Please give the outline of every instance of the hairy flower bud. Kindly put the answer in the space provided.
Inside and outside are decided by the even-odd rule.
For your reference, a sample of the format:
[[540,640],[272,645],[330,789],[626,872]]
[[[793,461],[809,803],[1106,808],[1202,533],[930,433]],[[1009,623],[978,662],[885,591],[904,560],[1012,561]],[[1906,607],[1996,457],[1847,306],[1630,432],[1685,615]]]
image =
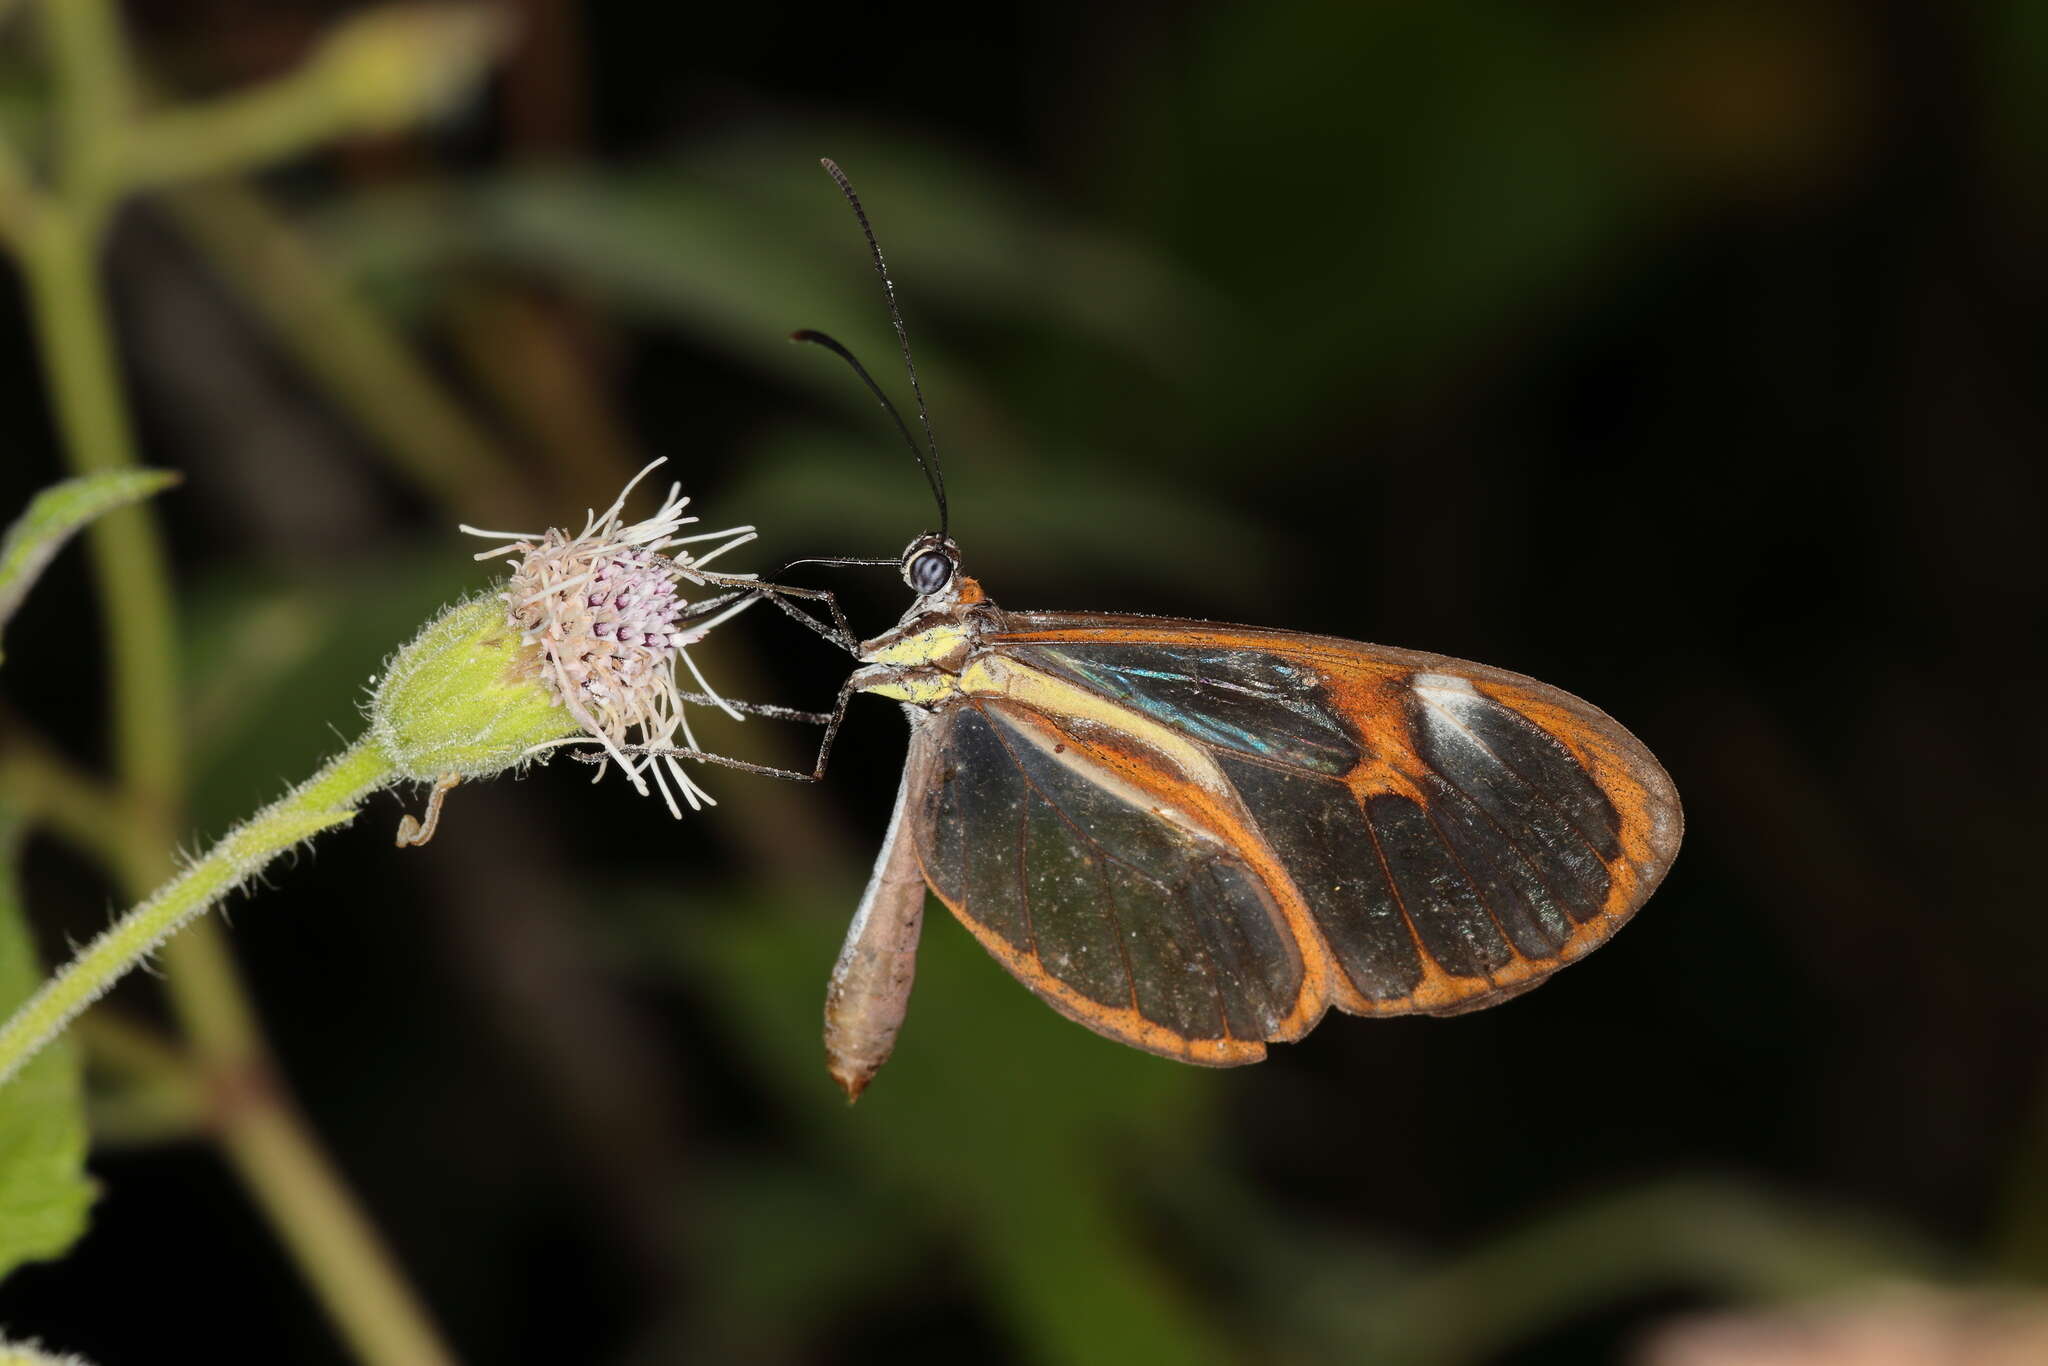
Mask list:
[[542,676],[542,654],[509,620],[502,595],[473,598],[443,612],[392,658],[378,681],[369,709],[372,737],[403,776],[428,781],[453,773],[468,778],[489,776],[522,762],[539,746],[580,733],[581,721],[564,709]]

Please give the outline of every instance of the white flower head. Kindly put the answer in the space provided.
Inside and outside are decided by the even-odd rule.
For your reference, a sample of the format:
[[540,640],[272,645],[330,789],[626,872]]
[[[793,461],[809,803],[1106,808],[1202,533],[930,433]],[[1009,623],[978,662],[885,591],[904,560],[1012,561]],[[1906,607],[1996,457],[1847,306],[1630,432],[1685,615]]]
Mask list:
[[[673,483],[658,511],[644,520],[625,524],[621,516],[629,493],[662,459],[641,470],[603,514],[591,512],[579,534],[553,528],[539,534],[486,531],[463,525],[461,531],[503,543],[474,557],[481,561],[508,555],[512,573],[504,594],[509,620],[525,644],[538,647],[542,677],[557,704],[568,709],[588,737],[558,743],[597,742],[644,795],[650,774],[673,815],[681,816],[677,795],[693,810],[716,803],[671,753],[626,754],[625,749],[698,751],[675,675],[678,662],[688,668],[700,691],[688,695],[714,703],[737,721],[742,715],[716,694],[690,655],[688,648],[757,599],[746,595],[710,617],[678,627],[690,604],[678,585],[705,585],[700,567],[757,536],[752,526],[678,536],[678,530],[700,519],[682,514],[689,501]],[[702,554],[684,548],[716,542]]]

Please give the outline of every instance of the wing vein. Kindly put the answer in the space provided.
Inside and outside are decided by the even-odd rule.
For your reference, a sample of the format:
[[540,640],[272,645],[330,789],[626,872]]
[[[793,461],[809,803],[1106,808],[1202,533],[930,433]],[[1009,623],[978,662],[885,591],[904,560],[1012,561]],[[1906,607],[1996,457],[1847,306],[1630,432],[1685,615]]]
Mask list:
[[[1430,803],[1419,804],[1423,815],[1439,844],[1449,856],[1473,892],[1475,899],[1499,932],[1502,942],[1513,957],[1528,961],[1515,942],[1506,925],[1487,897],[1485,890],[1466,864],[1464,859],[1432,814]],[[1484,969],[1487,976],[1496,986],[1500,985],[1491,967]]]
[[[1043,963],[1039,950],[1036,922],[1031,907],[1030,881],[1027,874],[1029,815],[1028,806],[1017,811],[1015,847],[1015,874],[1020,906],[1023,912],[1027,940],[1032,957]],[[994,734],[994,726],[983,712],[983,721]]]
[[[1222,985],[1222,966],[1215,942],[1215,929],[1210,918],[1197,913],[1191,917],[1201,937],[1200,949],[1209,965],[1209,982],[1216,1001],[1219,1026],[1223,1040],[1231,1040],[1238,1037],[1232,1029],[1226,997]],[[1201,868],[1205,875],[1211,871],[1206,863]]]
[[1448,971],[1430,950],[1407,906],[1398,883],[1392,873],[1383,843],[1371,815],[1369,803],[1360,801],[1358,805],[1365,827],[1371,840],[1382,875],[1396,908],[1400,912],[1419,956],[1427,961],[1435,962],[1441,971]]
[[[1437,778],[1464,800],[1466,804],[1498,832],[1507,846],[1548,894],[1555,905],[1562,908],[1579,904],[1576,898],[1565,898],[1524,846],[1492,813],[1458,782],[1440,771],[1432,770]],[[1604,905],[1604,897],[1601,905],[1587,908],[1589,913],[1598,912]]]
[[[990,732],[1003,747],[1011,762],[1030,791],[1041,801],[1083,842],[1095,850],[1099,859],[1108,860],[1112,858],[1107,849],[1095,840],[1072,819],[1065,810],[1038,785],[1018,758],[1014,747],[998,726],[991,721],[989,725]],[[1105,910],[1127,983],[1130,1006],[1134,1014],[1144,1017],[1138,1007],[1137,981],[1113,898],[1105,898]]]

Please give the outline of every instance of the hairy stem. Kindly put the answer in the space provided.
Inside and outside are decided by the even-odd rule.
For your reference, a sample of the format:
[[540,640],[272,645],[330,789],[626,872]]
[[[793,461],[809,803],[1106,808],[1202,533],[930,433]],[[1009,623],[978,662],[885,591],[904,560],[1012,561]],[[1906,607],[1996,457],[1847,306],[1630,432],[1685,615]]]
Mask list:
[[395,776],[389,760],[368,742],[358,742],[285,797],[230,832],[202,857],[88,944],[0,1028],[0,1085],[80,1012],[185,923],[208,909],[286,850],[322,830],[351,820],[360,799]]

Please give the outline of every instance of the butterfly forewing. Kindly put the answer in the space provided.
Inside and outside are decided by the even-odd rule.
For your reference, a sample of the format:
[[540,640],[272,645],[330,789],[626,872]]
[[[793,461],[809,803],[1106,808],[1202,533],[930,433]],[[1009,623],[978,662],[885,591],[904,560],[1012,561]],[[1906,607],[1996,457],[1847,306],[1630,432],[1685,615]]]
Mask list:
[[1520,675],[1432,655],[1284,632],[1145,618],[1011,613],[1002,632],[983,636],[985,663],[963,674],[963,701],[920,725],[912,761],[927,768],[917,847],[933,889],[1014,973],[1066,1013],[1113,1037],[1173,1056],[1222,1064],[1257,1060],[1261,1041],[1299,1038],[1331,1003],[1355,1013],[1458,1013],[1521,991],[1602,942],[1649,896],[1677,848],[1681,816],[1668,778],[1640,743],[1594,707]]

